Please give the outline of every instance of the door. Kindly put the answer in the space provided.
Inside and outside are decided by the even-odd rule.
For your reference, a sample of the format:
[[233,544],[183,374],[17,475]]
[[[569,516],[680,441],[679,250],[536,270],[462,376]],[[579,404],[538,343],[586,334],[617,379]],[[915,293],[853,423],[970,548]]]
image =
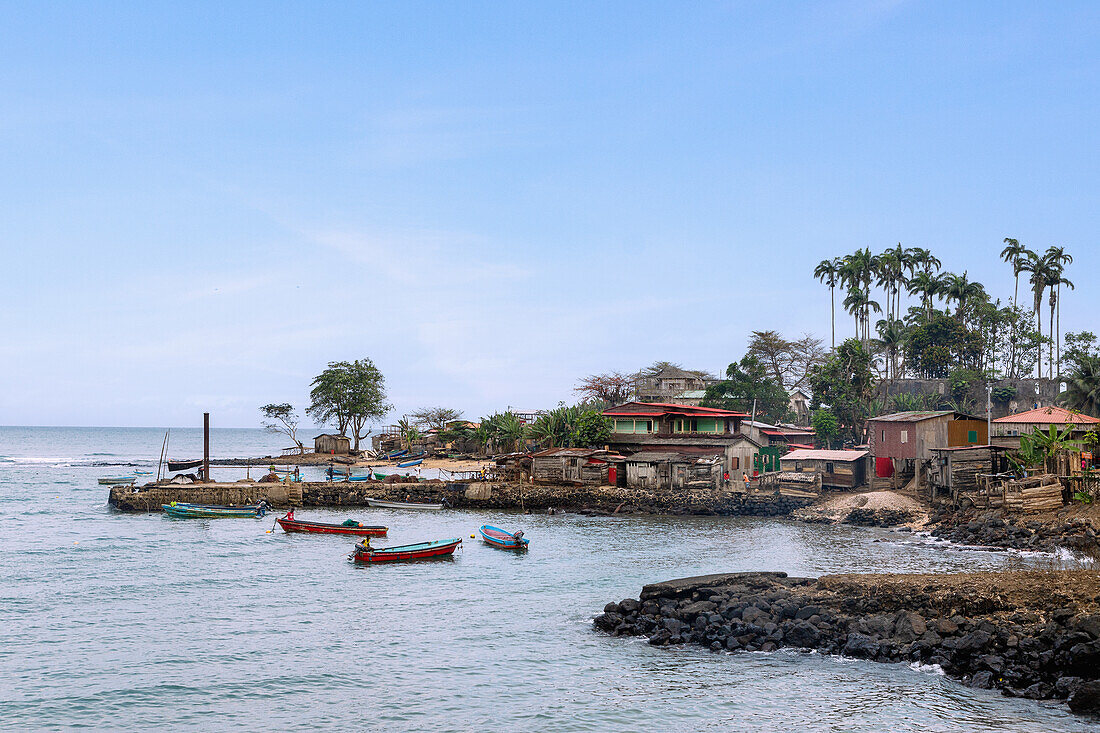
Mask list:
[[608,484],[612,486],[617,486],[617,466],[614,464],[610,464],[608,468]]
[[568,481],[580,481],[581,477],[580,459],[575,458],[567,459],[565,470],[565,479]]

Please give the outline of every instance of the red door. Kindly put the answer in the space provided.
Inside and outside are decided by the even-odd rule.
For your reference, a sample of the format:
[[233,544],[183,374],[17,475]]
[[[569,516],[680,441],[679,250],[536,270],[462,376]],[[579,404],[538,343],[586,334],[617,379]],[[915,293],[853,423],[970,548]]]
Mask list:
[[610,464],[608,474],[608,481],[609,485],[613,486],[617,486],[617,466],[614,464]]

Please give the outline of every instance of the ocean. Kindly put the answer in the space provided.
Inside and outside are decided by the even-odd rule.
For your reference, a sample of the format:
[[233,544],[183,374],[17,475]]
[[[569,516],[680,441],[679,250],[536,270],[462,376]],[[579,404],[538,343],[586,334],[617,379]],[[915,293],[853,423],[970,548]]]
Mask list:
[[[1008,554],[946,548],[925,538],[876,529],[822,526],[760,518],[540,516],[471,511],[299,510],[298,517],[330,521],[354,518],[392,528],[376,545],[452,537],[465,538],[454,560],[360,568],[347,561],[352,543],[348,538],[284,534],[265,519],[172,520],[160,514],[130,515],[111,512],[96,477],[156,465],[163,429],[0,427],[0,670],[0,729],[306,730],[311,729],[481,731],[491,728],[542,731],[1089,731],[1060,704],[1005,698],[995,691],[969,689],[932,670],[795,652],[728,654],[693,648],[661,648],[597,633],[590,623],[607,602],[637,596],[643,583],[713,572],[772,569],[809,577],[832,572],[989,570],[1043,560]],[[216,430],[213,455],[234,458],[277,452],[286,441],[261,430]],[[526,531],[531,551],[519,555],[496,550],[469,537],[485,523]],[[172,430],[173,459],[201,454],[201,430]],[[218,468],[219,477],[233,478],[247,469]]]

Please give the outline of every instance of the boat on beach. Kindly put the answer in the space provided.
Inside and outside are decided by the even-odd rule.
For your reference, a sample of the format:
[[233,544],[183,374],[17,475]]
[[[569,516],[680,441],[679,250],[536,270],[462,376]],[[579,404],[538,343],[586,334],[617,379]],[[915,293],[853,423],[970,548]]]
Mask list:
[[395,451],[389,453],[384,456],[388,459],[394,459],[408,454],[408,448],[403,450]]
[[434,503],[398,502],[367,498],[366,500],[369,506],[374,508],[403,509],[440,510],[445,506],[441,503]]
[[98,478],[98,484],[103,485],[122,485],[135,483],[137,479],[136,476],[130,475],[126,476],[122,476],[102,477]]
[[518,531],[514,533],[510,533],[500,528],[489,525],[483,525],[479,530],[483,540],[490,545],[501,549],[514,550],[526,550],[530,541],[523,537],[524,532]]
[[255,505],[234,506],[218,505],[205,505],[176,502],[169,504],[163,504],[162,508],[169,517],[176,518],[214,518],[237,517],[263,517],[266,513],[269,505],[264,500]]
[[414,467],[419,465],[423,462],[423,458],[419,458],[417,459],[399,463],[397,465],[398,468],[405,468]]
[[355,547],[353,558],[356,563],[371,563],[405,561],[451,557],[462,541],[460,537],[385,548],[374,548],[369,545],[369,541],[358,543]]
[[204,460],[200,459],[196,459],[194,460],[179,460],[175,461],[171,460],[167,461],[168,470],[172,472],[184,471],[202,466]]
[[368,536],[386,536],[389,529],[385,526],[367,526],[353,520],[349,520],[341,524],[321,523],[296,519],[289,515],[275,520],[286,533],[292,532]]

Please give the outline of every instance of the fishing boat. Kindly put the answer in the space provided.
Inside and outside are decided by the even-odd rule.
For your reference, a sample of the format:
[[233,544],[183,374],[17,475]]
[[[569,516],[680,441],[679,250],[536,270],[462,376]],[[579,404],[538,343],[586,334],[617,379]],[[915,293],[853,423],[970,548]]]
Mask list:
[[378,472],[373,473],[375,480],[383,480],[386,478],[387,474],[382,473]]
[[285,532],[294,532],[332,534],[363,536],[386,536],[388,528],[384,526],[367,526],[353,520],[348,520],[341,524],[313,522],[295,519],[291,513],[286,516],[276,520]]
[[134,469],[133,473],[135,476],[142,475],[152,475],[152,472],[147,470],[138,470]]
[[387,454],[386,457],[388,459],[392,459],[407,455],[409,450],[405,449],[403,450],[395,451]]
[[403,462],[396,464],[398,468],[405,468],[414,467],[419,465],[423,462],[423,458],[419,458],[419,459]]
[[125,476],[120,476],[102,477],[98,478],[98,483],[101,485],[118,485],[133,484],[136,480],[136,476],[130,475]]
[[168,470],[173,472],[189,470],[190,469],[200,467],[203,463],[203,459],[198,459],[194,460],[181,460],[177,461],[167,460]]
[[369,478],[371,473],[369,467],[331,466],[325,470],[329,478],[353,477],[352,478],[363,476]]
[[370,563],[404,561],[448,557],[452,556],[456,549],[462,542],[461,538],[445,539],[386,548],[374,548],[369,545],[369,540],[356,545],[353,557],[354,561],[360,563]]
[[416,509],[437,510],[442,509],[444,505],[441,503],[426,503],[404,502],[398,502],[367,498],[366,500],[369,506],[375,508],[400,509]]
[[161,505],[167,515],[173,518],[212,518],[235,517],[263,517],[266,513],[269,506],[266,501],[262,501],[255,505],[236,506],[214,505],[205,505],[177,502]]
[[479,531],[484,541],[490,545],[501,549],[516,550],[526,550],[530,541],[523,537],[524,532],[518,531],[514,533],[510,533],[500,528],[489,525],[485,525],[480,527]]

